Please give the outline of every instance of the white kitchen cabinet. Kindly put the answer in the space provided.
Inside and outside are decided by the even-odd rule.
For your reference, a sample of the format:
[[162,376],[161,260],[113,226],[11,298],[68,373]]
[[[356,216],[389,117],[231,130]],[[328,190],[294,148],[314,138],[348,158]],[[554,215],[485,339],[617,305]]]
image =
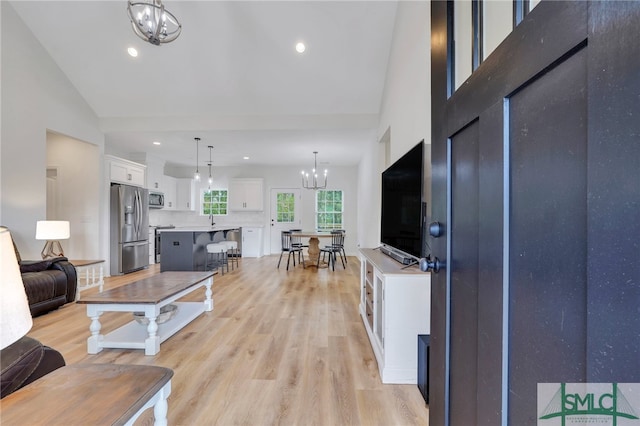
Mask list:
[[360,313],[376,358],[382,383],[405,384],[417,384],[417,361],[418,335],[430,335],[430,295],[431,277],[429,273],[423,273],[416,265],[408,268],[377,250],[371,249],[360,249],[363,258],[361,264],[361,290]]
[[163,193],[165,192],[163,183],[164,183],[163,176],[164,178],[164,162],[160,161],[151,160],[147,160],[147,187],[149,190],[149,192],[158,192]]
[[176,181],[176,209],[183,211],[195,211],[195,184],[194,179],[188,178],[178,178]]
[[238,178],[236,179],[232,179],[229,184],[229,210],[234,211],[264,211],[264,201],[263,178]]
[[253,257],[258,258],[263,256],[262,247],[263,246],[262,239],[262,233],[263,229],[260,227],[242,227],[242,257]]
[[177,179],[170,176],[164,175],[162,179],[163,190],[164,194],[165,200],[164,210],[176,210],[176,195]]
[[145,172],[146,166],[138,163],[112,156],[105,156],[107,163],[107,170],[109,170],[109,177],[110,181],[134,186],[145,187]]

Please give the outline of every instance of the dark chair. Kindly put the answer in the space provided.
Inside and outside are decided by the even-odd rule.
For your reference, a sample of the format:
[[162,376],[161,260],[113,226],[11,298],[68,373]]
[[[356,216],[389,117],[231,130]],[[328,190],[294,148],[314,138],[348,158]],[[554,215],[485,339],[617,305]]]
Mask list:
[[341,250],[341,256],[343,256],[344,262],[346,265],[348,262],[346,254],[344,247],[344,239],[346,236],[345,232],[347,232],[343,229],[337,229],[339,230],[334,230],[337,231],[342,232],[343,236],[341,244],[340,243],[339,247]]
[[289,263],[293,253],[293,264],[295,268],[295,254],[298,253],[300,257],[301,255],[303,268],[304,268],[304,256],[302,252],[302,248],[292,246],[291,231],[282,231],[281,235],[282,249],[280,257],[278,263],[277,268],[279,268],[283,254],[286,252],[288,253],[287,266],[287,271],[289,268]]
[[[292,234],[291,238],[292,242],[292,246],[294,247],[304,249],[302,248],[307,248],[310,246],[307,244],[303,244],[300,236],[292,235],[297,232],[302,232],[302,229],[291,229],[290,231]],[[300,257],[302,254],[302,250],[298,253],[299,257],[299,261],[300,261]]]
[[[328,245],[320,249],[323,261],[325,257],[325,253],[329,255],[328,263],[332,268],[335,272],[336,253],[339,254],[344,268],[346,269],[345,258],[342,254],[344,250],[344,232],[341,230],[335,230],[331,231],[332,241],[331,245]],[[320,260],[320,254],[318,257],[318,262],[317,266],[319,266]]]

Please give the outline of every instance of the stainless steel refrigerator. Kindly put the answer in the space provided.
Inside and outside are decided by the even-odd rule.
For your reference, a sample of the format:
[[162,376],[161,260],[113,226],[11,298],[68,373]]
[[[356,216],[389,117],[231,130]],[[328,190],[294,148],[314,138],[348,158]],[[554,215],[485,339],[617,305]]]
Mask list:
[[142,269],[149,265],[148,216],[148,189],[126,185],[112,184],[110,200],[110,241],[111,275],[119,275]]

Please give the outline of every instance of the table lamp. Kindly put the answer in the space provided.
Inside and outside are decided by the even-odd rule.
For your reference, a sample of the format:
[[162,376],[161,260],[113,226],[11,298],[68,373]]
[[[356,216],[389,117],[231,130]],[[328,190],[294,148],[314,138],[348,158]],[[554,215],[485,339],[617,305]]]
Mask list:
[[0,227],[0,344],[0,349],[3,349],[25,336],[31,328],[33,323],[18,263],[9,230],[5,227]]
[[58,240],[69,239],[70,235],[70,228],[69,221],[37,221],[36,232],[36,240],[47,240],[41,254],[43,259],[65,256],[64,255],[62,247]]

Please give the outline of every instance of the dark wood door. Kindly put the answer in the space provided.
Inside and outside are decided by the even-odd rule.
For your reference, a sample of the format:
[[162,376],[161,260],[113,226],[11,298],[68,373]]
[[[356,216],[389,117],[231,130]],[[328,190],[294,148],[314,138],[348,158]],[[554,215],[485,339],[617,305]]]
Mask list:
[[430,389],[430,425],[535,425],[537,421],[537,383],[554,382],[640,382],[640,167],[640,42],[640,2],[542,2],[454,94],[449,94],[451,6],[450,2],[432,2],[432,123],[433,219],[445,224],[445,235],[431,240],[432,253],[447,265],[433,277],[432,293]]

